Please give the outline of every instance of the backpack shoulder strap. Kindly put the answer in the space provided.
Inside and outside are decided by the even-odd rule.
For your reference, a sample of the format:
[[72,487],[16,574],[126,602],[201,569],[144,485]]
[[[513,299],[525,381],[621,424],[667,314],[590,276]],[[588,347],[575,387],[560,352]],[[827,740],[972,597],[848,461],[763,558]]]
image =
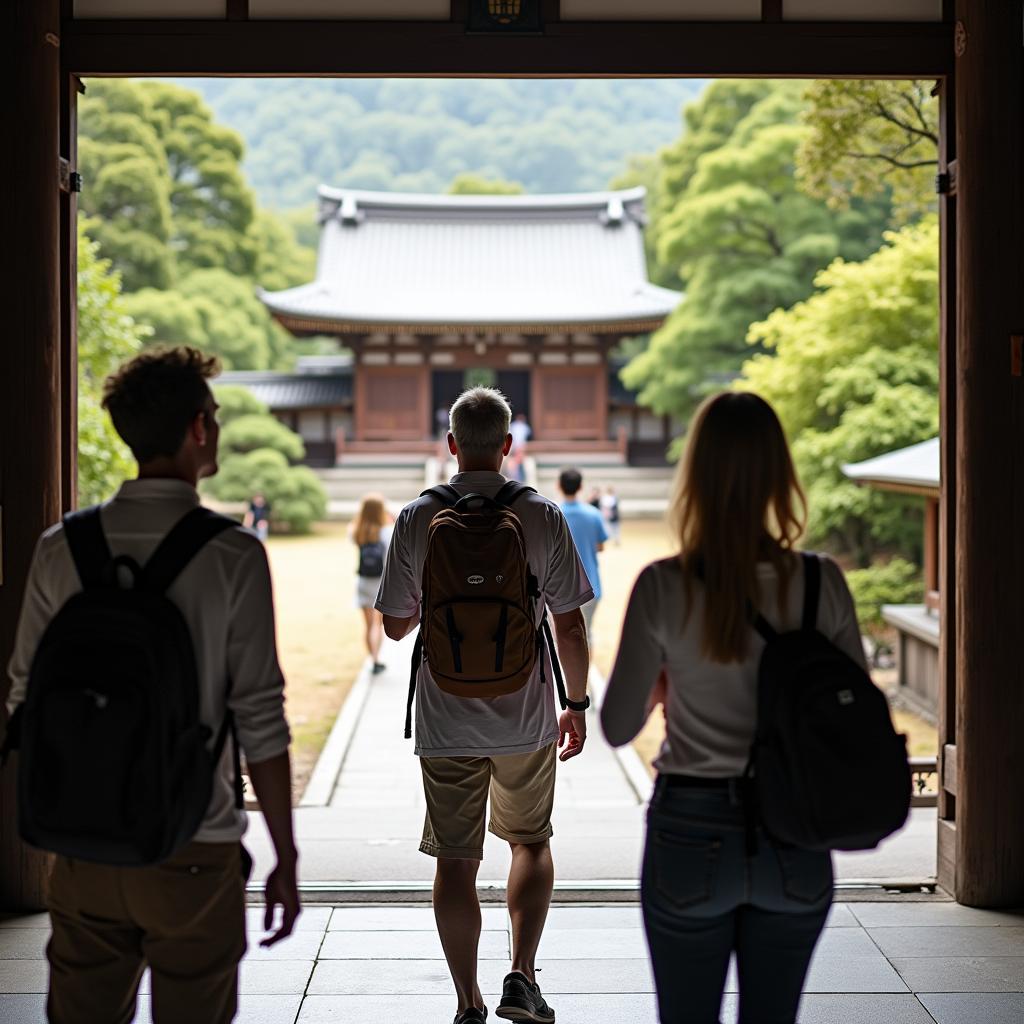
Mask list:
[[147,590],[164,593],[193,558],[209,540],[225,530],[238,525],[237,521],[213,512],[203,507],[197,507],[180,519],[162,541],[147,562],[143,570],[142,583]]
[[816,629],[820,596],[821,580],[821,567],[820,560],[815,553],[801,552],[801,559],[803,564],[805,579],[805,592],[801,628],[806,631],[812,631]]
[[518,481],[514,480],[509,480],[500,487],[493,500],[500,505],[505,507],[509,507],[520,497],[525,493],[530,492],[536,493],[536,489]]
[[449,484],[441,484],[425,490],[421,492],[420,497],[433,497],[439,500],[447,506],[454,506],[460,500],[461,496],[457,490]]
[[113,557],[103,530],[100,515],[99,505],[68,513],[63,518],[64,533],[77,571],[84,590],[102,586],[104,570]]

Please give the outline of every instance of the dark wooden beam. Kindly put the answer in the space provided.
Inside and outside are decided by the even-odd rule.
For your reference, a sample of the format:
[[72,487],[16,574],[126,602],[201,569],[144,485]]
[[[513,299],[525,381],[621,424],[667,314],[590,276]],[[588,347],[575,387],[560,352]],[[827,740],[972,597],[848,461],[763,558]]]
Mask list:
[[82,75],[401,76],[609,76],[941,77],[953,70],[952,26],[940,23],[820,23],[554,22],[539,36],[467,36],[462,24],[448,21],[430,22],[167,21],[71,20],[63,26],[63,48],[66,67]]
[[1024,776],[1018,761],[1024,727],[1024,658],[1021,645],[1024,603],[1024,377],[1013,377],[1008,354],[1009,338],[1024,325],[1024,52],[1021,46],[1022,0],[957,0],[956,16],[963,27],[956,70],[957,247],[956,444],[957,609],[956,614],[956,899],[971,906],[1006,907],[1024,905]]
[[[59,0],[11,0],[5,8],[2,59],[11,76],[10,92],[17,97],[5,125],[5,135],[16,142],[2,166],[2,194],[8,198],[0,214],[0,231],[16,253],[17,271],[4,276],[2,284],[6,334],[0,349],[0,440],[0,508],[0,666],[6,667],[11,653],[30,563],[39,533],[59,519],[61,509],[60,364],[61,320],[61,284],[58,156],[60,115]],[[16,781],[17,757],[0,774],[0,909],[42,908],[49,860],[21,842],[17,830]],[[10,686],[6,671],[0,672],[0,721],[7,718],[1,706]]]
[[60,79],[60,120],[59,143],[62,162],[66,161],[70,174],[69,189],[62,192],[59,200],[61,292],[60,317],[61,437],[61,511],[68,511],[77,505],[78,445],[78,419],[77,236],[78,196],[76,185],[78,178],[78,146],[77,101],[81,82],[76,76],[62,73]]

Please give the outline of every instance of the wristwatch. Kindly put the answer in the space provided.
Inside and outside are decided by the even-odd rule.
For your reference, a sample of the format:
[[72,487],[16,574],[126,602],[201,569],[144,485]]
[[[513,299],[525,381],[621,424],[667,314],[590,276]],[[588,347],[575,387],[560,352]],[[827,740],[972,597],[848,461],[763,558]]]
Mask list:
[[583,701],[574,701],[566,697],[566,706],[568,710],[579,713],[585,712],[591,706],[591,700],[589,695],[586,695]]

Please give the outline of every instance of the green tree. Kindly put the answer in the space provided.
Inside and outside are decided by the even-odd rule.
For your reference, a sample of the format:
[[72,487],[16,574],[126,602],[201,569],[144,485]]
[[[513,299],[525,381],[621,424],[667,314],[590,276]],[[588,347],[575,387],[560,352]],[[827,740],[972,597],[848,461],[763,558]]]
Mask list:
[[152,326],[154,343],[172,345],[189,344],[219,357],[226,369],[287,369],[292,361],[291,340],[284,330],[271,319],[250,282],[221,269],[203,269],[191,272],[180,281],[176,289],[163,291],[147,288],[125,297],[127,307],[135,318]]
[[118,366],[137,352],[148,330],[129,316],[120,291],[120,282],[109,261],[100,257],[98,243],[89,239],[80,224],[78,236],[78,336],[79,340],[78,437],[78,488],[80,505],[93,504],[110,498],[121,482],[133,473],[134,462],[127,448],[115,432],[108,416],[101,406],[103,382]]
[[517,182],[488,178],[481,175],[469,172],[462,172],[454,178],[447,188],[448,194],[463,195],[491,194],[498,195],[509,195],[520,194],[524,192],[523,186]]
[[848,206],[852,196],[873,197],[891,191],[896,217],[901,221],[912,220],[935,208],[934,178],[938,156],[938,111],[932,81],[826,80],[813,82],[806,91],[807,106],[802,119],[809,129],[797,155],[798,176],[805,190],[839,208]]
[[659,265],[676,271],[686,290],[685,298],[651,339],[648,348],[629,363],[621,375],[628,386],[639,391],[639,400],[656,411],[686,418],[706,392],[736,376],[749,351],[746,339],[749,325],[777,308],[790,306],[812,292],[815,273],[838,256],[860,260],[877,247],[887,218],[884,203],[867,208],[863,202],[845,211],[831,211],[824,202],[808,197],[798,189],[794,177],[795,154],[808,130],[797,122],[803,105],[795,83],[716,82],[686,113],[691,133],[664,155],[658,202],[661,212],[655,230]]
[[807,489],[811,511],[810,539],[834,544],[865,566],[880,549],[895,548],[919,557],[922,530],[919,506],[911,499],[858,486],[844,476],[840,467],[927,439],[938,432],[938,230],[934,217],[924,222],[886,234],[886,245],[860,264],[837,260],[817,276],[818,293],[789,309],[778,310],[750,328],[750,342],[764,349],[744,364],[741,386],[755,390],[774,405],[791,440],[797,467]]
[[301,438],[269,414],[268,408],[245,388],[235,385],[214,385],[215,396],[219,406],[218,417],[222,427],[220,439],[221,456],[219,473],[203,483],[203,490],[219,500],[229,502],[248,502],[255,493],[263,493],[272,506],[272,525],[297,533],[307,532],[313,523],[324,518],[327,507],[326,494],[316,475],[308,467],[291,465],[302,458],[305,450]]

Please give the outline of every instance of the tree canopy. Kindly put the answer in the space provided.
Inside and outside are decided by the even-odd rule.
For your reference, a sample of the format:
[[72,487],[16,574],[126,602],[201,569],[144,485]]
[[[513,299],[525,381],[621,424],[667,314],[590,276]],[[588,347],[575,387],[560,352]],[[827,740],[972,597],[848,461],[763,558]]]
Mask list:
[[244,166],[263,204],[278,210],[310,204],[318,184],[396,191],[443,192],[457,175],[468,173],[488,179],[520,182],[527,193],[602,190],[634,153],[648,152],[667,144],[678,132],[680,106],[701,91],[701,80],[490,80],[314,79],[302,80],[188,79],[182,83],[199,90],[222,122],[244,128],[248,151]]
[[931,81],[827,80],[812,82],[804,93],[807,103],[802,120],[810,129],[802,142],[797,159],[798,178],[808,193],[824,199],[835,208],[846,208],[853,196],[868,197],[891,194],[897,220],[906,222],[935,209],[934,177],[937,169],[938,145],[938,111]]
[[893,545],[917,555],[921,546],[920,502],[858,486],[843,475],[841,467],[933,437],[938,431],[938,228],[934,217],[888,234],[883,248],[859,264],[838,259],[815,278],[819,292],[789,309],[779,309],[750,328],[750,342],[764,349],[744,364],[741,386],[753,389],[773,404],[791,440],[798,471],[807,486],[811,513],[809,532],[812,541],[830,541],[865,564],[878,549]]
[[77,244],[78,274],[78,360],[79,370],[78,403],[78,488],[80,505],[94,504],[110,498],[123,480],[132,475],[134,463],[130,453],[115,431],[107,413],[101,407],[103,382],[120,364],[133,356],[140,348],[149,331],[129,315],[120,288],[120,281],[109,260],[100,258],[98,244],[87,237],[80,224]]
[[836,258],[862,259],[877,247],[888,218],[887,204],[859,201],[839,212],[800,191],[794,177],[796,154],[809,129],[798,122],[803,108],[800,83],[781,82],[717,81],[685,112],[687,130],[677,144],[661,154],[653,235],[662,279],[674,273],[686,296],[646,347],[622,372],[625,383],[640,392],[640,401],[658,411],[686,418],[707,390],[733,379],[748,354],[748,326],[779,307],[789,307],[811,293],[816,272]]
[[272,416],[265,405],[242,386],[215,384],[214,388],[219,407],[218,418],[221,423],[219,472],[203,484],[204,490],[219,500],[230,502],[247,502],[257,493],[262,493],[271,505],[272,527],[283,526],[291,532],[300,533],[308,531],[313,522],[324,518],[327,508],[326,494],[316,475],[308,467],[293,465],[306,453],[302,438]]
[[292,340],[272,319],[256,295],[256,286],[278,291],[312,279],[315,268],[314,249],[299,242],[294,224],[269,211],[259,210],[241,166],[245,146],[239,133],[217,122],[198,93],[165,81],[91,80],[80,108],[80,148],[84,185],[80,206],[88,229],[123,281],[125,307],[137,321],[151,325],[153,343],[191,344],[220,357],[228,369],[286,368],[292,359]]

